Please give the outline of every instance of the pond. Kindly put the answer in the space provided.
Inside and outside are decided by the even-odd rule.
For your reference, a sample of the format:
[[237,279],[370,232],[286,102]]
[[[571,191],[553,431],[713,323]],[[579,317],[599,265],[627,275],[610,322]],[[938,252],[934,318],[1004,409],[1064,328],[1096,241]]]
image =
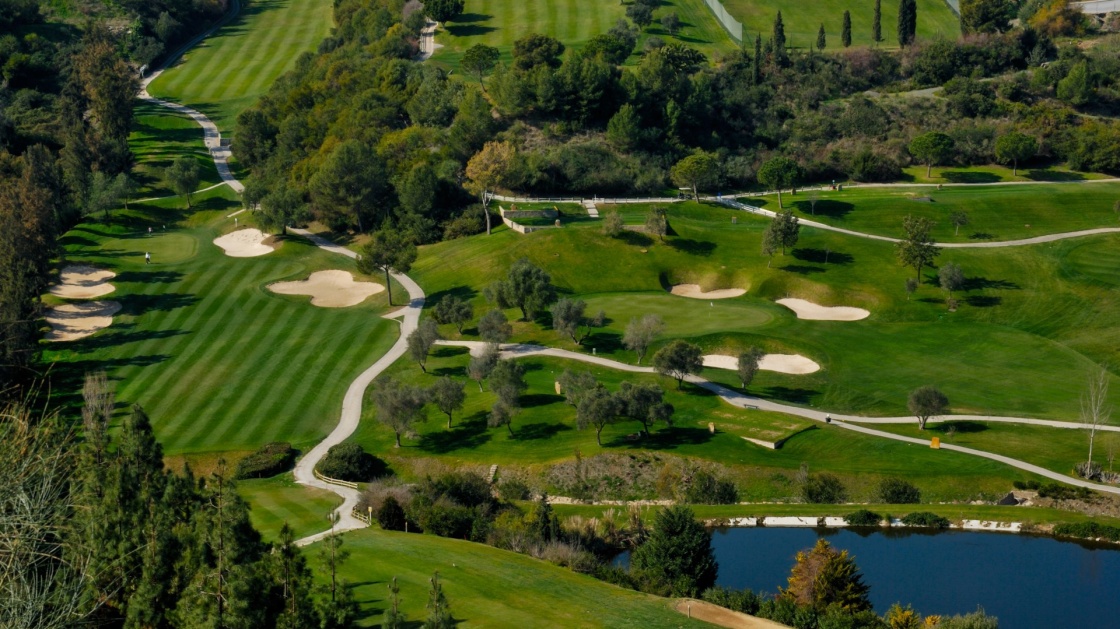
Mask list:
[[[1120,627],[1120,549],[1041,536],[954,531],[782,528],[727,528],[714,530],[713,545],[719,565],[718,585],[774,593],[785,583],[797,551],[811,547],[820,536],[853,555],[871,589],[870,596],[876,611],[882,615],[894,602],[909,603],[923,614],[951,615],[975,611],[978,606],[999,619],[1001,629]],[[621,556],[616,563],[627,565],[629,556]]]

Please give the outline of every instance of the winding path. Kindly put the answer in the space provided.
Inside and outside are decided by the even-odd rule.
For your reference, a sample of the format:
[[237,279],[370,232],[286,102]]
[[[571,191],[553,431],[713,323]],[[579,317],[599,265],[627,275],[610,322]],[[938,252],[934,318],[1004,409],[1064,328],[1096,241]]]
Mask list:
[[[852,415],[837,414],[778,403],[739,392],[697,376],[687,376],[685,380],[712,392],[731,405],[742,408],[786,413],[823,423],[829,418],[833,420],[830,425],[868,435],[929,447],[929,440],[902,436],[854,423],[914,423],[914,417],[870,418]],[[572,351],[529,344],[510,344],[502,346],[501,355],[506,358],[533,356],[546,356],[574,360],[632,373],[655,373],[654,368],[631,365],[602,357],[587,355]],[[977,449],[942,443],[940,449],[955,451],[992,460],[1060,482],[1104,492],[1120,495],[1120,487],[1081,480],[1017,459]],[[1072,429],[1085,429],[1086,425],[1070,422],[1010,417],[992,417],[977,415],[950,415],[940,417],[935,421],[972,420],[1027,424]],[[486,343],[474,341],[436,341],[440,345],[468,347],[473,352],[480,352]],[[1120,425],[1097,428],[1105,431],[1120,432]]]

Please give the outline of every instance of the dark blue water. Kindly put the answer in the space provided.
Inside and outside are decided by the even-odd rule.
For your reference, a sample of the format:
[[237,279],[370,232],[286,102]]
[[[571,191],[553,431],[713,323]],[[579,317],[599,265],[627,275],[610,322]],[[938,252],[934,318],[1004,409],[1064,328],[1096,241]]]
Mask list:
[[[785,584],[797,551],[812,547],[821,536],[837,547],[850,552],[863,572],[875,610],[883,614],[894,602],[909,603],[923,614],[950,615],[975,611],[979,606],[1000,619],[1001,629],[1120,628],[1120,551],[1115,547],[1097,546],[1037,536],[953,531],[935,532],[782,528],[731,528],[715,530],[712,544],[719,564],[718,585],[774,593]],[[619,564],[628,564],[628,557],[620,557]]]

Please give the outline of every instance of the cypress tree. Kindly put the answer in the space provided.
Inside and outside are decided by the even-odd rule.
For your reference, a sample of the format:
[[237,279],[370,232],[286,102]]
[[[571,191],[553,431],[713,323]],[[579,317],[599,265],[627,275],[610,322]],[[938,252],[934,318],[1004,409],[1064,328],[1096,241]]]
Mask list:
[[775,62],[780,62],[784,60],[786,47],[786,39],[781,11],[779,10],[774,21],[772,39],[772,44]]
[[759,85],[761,81],[761,68],[762,42],[760,33],[756,34],[756,35],[752,73],[753,83],[755,85]]
[[822,22],[819,28],[817,36],[816,45],[818,51],[823,51],[826,45],[826,35],[824,27]]
[[851,21],[850,12],[846,10],[843,15],[841,39],[842,44],[845,48],[851,46]]
[[873,41],[877,43],[882,41],[881,26],[881,0],[875,0],[874,9],[872,29]]
[[898,15],[897,33],[900,46],[908,46],[913,42],[916,31],[916,0],[900,0]]

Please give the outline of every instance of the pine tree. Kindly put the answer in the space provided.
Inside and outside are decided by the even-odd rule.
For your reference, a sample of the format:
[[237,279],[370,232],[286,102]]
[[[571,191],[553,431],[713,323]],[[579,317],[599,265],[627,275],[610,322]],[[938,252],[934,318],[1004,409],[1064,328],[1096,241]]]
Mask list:
[[849,47],[851,44],[851,19],[850,12],[846,10],[843,15],[841,39],[843,47]]
[[443,593],[438,571],[436,571],[430,581],[431,586],[427,606],[428,616],[423,625],[423,629],[450,629],[455,625],[452,617],[446,597]]
[[881,0],[875,0],[873,17],[872,32],[873,40],[876,44],[882,41],[881,26]]
[[762,46],[762,42],[760,33],[757,33],[755,42],[752,74],[753,84],[758,86],[761,82],[761,68]]
[[399,605],[399,587],[397,584],[397,578],[393,577],[388,587],[390,593],[388,605],[385,611],[381,625],[381,629],[403,629],[405,625],[405,616],[400,612]]
[[775,63],[780,63],[784,62],[786,53],[786,39],[781,11],[778,10],[774,23],[771,43],[774,56]]
[[916,0],[900,0],[898,16],[897,33],[900,46],[908,46],[913,42],[916,32],[917,7],[916,6]]
[[817,36],[816,45],[818,51],[823,51],[826,45],[826,35],[824,27],[822,22],[819,28]]

